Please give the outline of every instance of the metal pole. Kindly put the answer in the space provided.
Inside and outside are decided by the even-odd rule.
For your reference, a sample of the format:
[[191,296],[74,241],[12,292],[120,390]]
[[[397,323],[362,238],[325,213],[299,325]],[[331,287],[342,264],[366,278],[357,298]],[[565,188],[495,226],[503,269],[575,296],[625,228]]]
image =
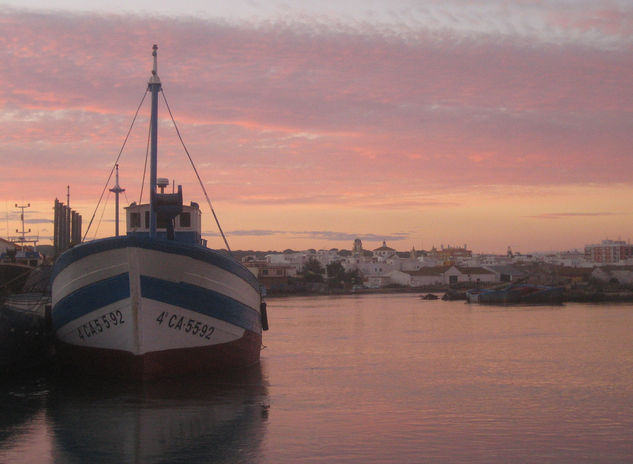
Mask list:
[[150,168],[150,229],[149,234],[150,238],[156,238],[156,221],[155,200],[157,177],[157,138],[158,132],[157,128],[158,118],[158,94],[161,89],[161,83],[157,73],[157,45],[153,45],[153,66],[152,75],[148,84],[152,96],[151,101],[151,145]]

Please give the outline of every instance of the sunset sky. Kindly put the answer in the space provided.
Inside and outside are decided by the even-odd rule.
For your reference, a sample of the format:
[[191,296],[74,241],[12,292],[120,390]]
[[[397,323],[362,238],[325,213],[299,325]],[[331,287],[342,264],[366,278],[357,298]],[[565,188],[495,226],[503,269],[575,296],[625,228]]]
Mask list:
[[[30,203],[26,225],[46,243],[51,238],[54,198],[66,201],[66,185],[70,185],[71,207],[82,214],[85,228],[95,215],[88,239],[114,234],[114,198],[104,194],[102,209],[94,210],[148,83],[152,64],[151,45],[159,44],[159,74],[168,103],[233,249],[275,250],[317,248],[350,248],[355,237],[371,250],[385,241],[395,249],[406,250],[465,244],[475,252],[569,250],[608,238],[628,240],[633,236],[633,1],[428,0],[226,1],[0,1],[0,195],[5,211],[0,236],[13,235],[18,225],[15,204]],[[209,246],[222,247],[203,195],[165,109],[160,107],[159,175],[183,185],[186,201],[197,201],[203,209]],[[148,97],[119,162],[124,205],[139,200],[146,149]]]

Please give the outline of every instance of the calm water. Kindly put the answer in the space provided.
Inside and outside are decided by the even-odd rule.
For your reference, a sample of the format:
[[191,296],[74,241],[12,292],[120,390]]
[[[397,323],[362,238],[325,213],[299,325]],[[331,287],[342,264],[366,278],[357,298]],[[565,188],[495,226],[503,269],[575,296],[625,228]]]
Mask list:
[[149,385],[125,385],[86,381],[41,378],[0,383],[0,463],[166,463],[175,462],[270,463],[418,463],[433,462],[504,463],[616,463],[633,462],[633,305],[590,305],[572,304],[556,307],[491,307],[466,305],[462,302],[424,301],[413,295],[374,295],[364,296],[269,299],[270,331],[266,333],[261,367],[229,378],[160,382]]

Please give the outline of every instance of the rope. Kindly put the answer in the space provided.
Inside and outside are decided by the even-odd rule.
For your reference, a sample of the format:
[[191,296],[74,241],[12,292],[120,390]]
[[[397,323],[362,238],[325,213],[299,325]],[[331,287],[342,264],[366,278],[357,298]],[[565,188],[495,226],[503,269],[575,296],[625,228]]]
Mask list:
[[13,282],[17,281],[32,271],[32,269],[29,269],[19,274],[13,278],[1,284],[0,283],[0,288],[8,288]]
[[221,235],[228,250],[229,254],[233,254],[232,253],[227,240],[224,234],[216,214],[213,208],[210,200],[206,190],[195,165],[190,155],[188,150],[185,145],[178,128],[170,108],[163,90],[161,90],[162,95],[178,136],[185,152],[191,164],[199,182],[212,213]]
[[101,202],[104,194],[107,189],[113,174],[116,166],[120,158],[124,148],[126,144],[132,129],[141,107],[148,92],[146,90],[137,109],[131,124],[118,155],[114,164],[111,170],[100,197],[90,220],[87,228],[82,240],[82,242],[85,241]]
[[106,200],[102,209],[102,212],[98,222],[96,226],[95,232],[93,238],[93,240],[95,240],[98,233],[99,228],[106,210],[109,198],[110,198],[111,193],[109,190],[108,196],[107,194]]

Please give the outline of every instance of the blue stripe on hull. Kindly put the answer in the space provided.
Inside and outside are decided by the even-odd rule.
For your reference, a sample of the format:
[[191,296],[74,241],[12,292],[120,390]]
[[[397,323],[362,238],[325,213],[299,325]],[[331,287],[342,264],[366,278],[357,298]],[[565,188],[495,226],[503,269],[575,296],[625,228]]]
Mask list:
[[256,333],[262,333],[261,316],[256,310],[227,296],[217,292],[183,282],[173,282],[146,276],[141,276],[141,296],[151,299],[190,310],[215,318]]
[[52,321],[54,329],[57,330],[69,322],[92,312],[100,308],[116,302],[130,297],[130,285],[128,273],[123,273],[91,284],[81,288],[61,299],[54,307],[52,311]]
[[[255,309],[217,292],[182,282],[178,283],[141,275],[141,297],[151,299],[197,312],[232,324],[238,327],[257,333],[261,333],[261,316]],[[70,322],[105,306],[130,297],[130,285],[128,272],[90,284],[79,289],[60,300],[54,307],[52,313],[52,319],[54,330],[58,329]]]
[[259,284],[255,276],[238,261],[220,252],[200,246],[168,240],[153,239],[131,236],[105,238],[85,243],[72,248],[63,253],[56,261],[52,273],[53,280],[61,271],[74,262],[93,254],[121,248],[134,247],[187,256],[213,265],[219,268],[232,273],[250,284],[255,290],[259,291]]

